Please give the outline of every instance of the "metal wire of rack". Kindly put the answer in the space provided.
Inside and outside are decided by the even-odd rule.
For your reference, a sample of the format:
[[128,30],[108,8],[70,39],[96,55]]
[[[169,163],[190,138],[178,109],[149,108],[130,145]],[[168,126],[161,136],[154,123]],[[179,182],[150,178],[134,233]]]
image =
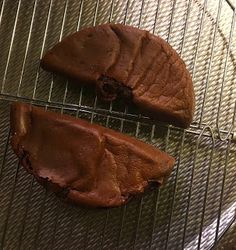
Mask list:
[[[209,249],[214,246],[228,227],[235,220],[236,198],[235,174],[236,146],[234,142],[235,136],[236,64],[235,59],[236,51],[235,6],[228,0],[173,0],[169,1],[157,0],[98,0],[94,1],[86,0],[20,0],[16,1],[2,0],[0,6],[0,124],[0,249],[184,249]],[[20,166],[9,145],[9,103],[16,100],[28,102],[58,112],[67,113],[127,133],[168,152],[178,160],[167,185],[157,190],[147,193],[139,199],[135,199],[123,207],[105,210],[88,210],[70,207],[58,201],[56,197],[45,190],[30,176]],[[118,101],[109,104],[101,102],[96,96],[93,89],[76,87],[66,79],[43,71],[39,66],[39,61],[44,52],[67,35],[84,27],[108,22],[118,22],[130,24],[150,31],[163,37],[174,47],[184,60],[193,78],[197,105],[194,121],[189,129],[184,130],[158,123],[140,115],[134,107],[128,107]]]

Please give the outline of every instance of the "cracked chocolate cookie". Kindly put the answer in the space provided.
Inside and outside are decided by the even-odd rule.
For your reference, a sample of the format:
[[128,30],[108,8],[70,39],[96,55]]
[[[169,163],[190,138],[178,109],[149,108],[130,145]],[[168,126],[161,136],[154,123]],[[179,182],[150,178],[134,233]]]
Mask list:
[[43,109],[26,104],[20,103],[13,103],[11,107],[11,144],[14,151],[27,171],[35,176],[38,182],[54,192],[60,197],[67,201],[92,207],[112,207],[119,206],[125,203],[133,196],[143,192],[146,187],[151,183],[162,184],[165,179],[170,175],[174,164],[174,158],[154,147],[130,137],[101,126],[95,125],[83,120],[52,112],[44,111]]
[[139,108],[142,113],[155,119],[161,121],[185,128],[189,126],[193,118],[195,102],[193,84],[189,73],[183,61],[172,47],[163,39],[148,32],[134,27],[118,24],[106,24],[84,29],[69,36],[64,39],[45,54],[41,62],[42,67],[46,70],[58,73],[77,80],[77,84],[90,84],[95,85],[99,95],[102,99],[111,101],[117,98],[124,98],[132,102]]

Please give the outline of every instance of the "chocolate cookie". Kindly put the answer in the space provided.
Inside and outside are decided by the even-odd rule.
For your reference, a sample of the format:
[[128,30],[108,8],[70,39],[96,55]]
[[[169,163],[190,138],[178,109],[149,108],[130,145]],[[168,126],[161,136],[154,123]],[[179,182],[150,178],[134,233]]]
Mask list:
[[112,207],[121,205],[125,203],[133,196],[143,192],[145,188],[151,183],[156,183],[161,184],[170,174],[174,164],[174,159],[167,154],[149,145],[135,139],[101,126],[91,124],[86,121],[68,116],[46,111],[40,108],[21,103],[14,103],[11,107],[11,144],[14,151],[19,158],[21,163],[29,173],[33,174],[40,183],[46,186],[67,201],[71,201],[75,203],[93,207]]
[[67,37],[46,53],[42,60],[41,64],[44,69],[62,74],[69,77],[77,80],[78,84],[91,84],[96,86],[99,96],[105,100],[113,100],[120,97],[130,100],[144,113],[155,119],[166,122],[185,128],[189,126],[193,118],[194,109],[195,103],[193,85],[190,75],[183,61],[171,46],[161,38],[146,31],[129,26],[118,24],[107,24],[84,29]]

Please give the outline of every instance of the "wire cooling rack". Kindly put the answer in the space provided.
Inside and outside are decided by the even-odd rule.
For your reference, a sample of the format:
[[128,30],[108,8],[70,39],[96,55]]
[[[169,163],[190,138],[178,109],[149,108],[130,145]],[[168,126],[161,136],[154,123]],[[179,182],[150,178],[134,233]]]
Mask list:
[[[236,165],[235,122],[236,78],[236,31],[235,26],[236,12],[232,1],[220,0],[115,0],[111,1],[101,0],[0,0],[0,245],[0,249],[144,249],[211,249],[235,220],[236,200]],[[9,104],[16,100],[27,102],[58,112],[67,113],[129,134],[166,151],[176,158],[176,165],[166,185],[154,191],[146,193],[140,198],[134,199],[126,205],[118,208],[89,210],[71,207],[63,203],[52,194],[40,186],[20,165],[9,144]],[[64,37],[81,28],[108,22],[125,23],[142,28],[159,35],[171,44],[184,60],[193,78],[196,97],[196,110],[194,120],[190,128],[184,130],[158,123],[140,115],[134,107],[126,107],[122,102],[104,103],[97,99],[93,89],[79,88],[66,79],[43,71],[39,66],[40,59],[45,52]]]

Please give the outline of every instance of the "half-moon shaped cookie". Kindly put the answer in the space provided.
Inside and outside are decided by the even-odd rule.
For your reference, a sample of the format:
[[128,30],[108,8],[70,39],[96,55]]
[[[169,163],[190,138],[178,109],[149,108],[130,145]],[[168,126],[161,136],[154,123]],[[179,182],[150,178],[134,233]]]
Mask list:
[[121,205],[125,203],[134,195],[144,192],[144,189],[152,182],[160,184],[169,176],[174,164],[174,159],[170,156],[154,147],[130,137],[98,125],[91,124],[86,121],[68,116],[46,111],[40,108],[21,103],[14,103],[11,107],[11,144],[14,151],[19,158],[21,163],[29,173],[33,174],[39,182],[66,200],[78,204],[94,207],[112,207]]
[[183,61],[172,47],[165,41],[159,37],[140,29],[125,25],[117,24],[106,24],[98,26],[84,29],[69,36],[64,39],[45,54],[42,60],[41,64],[44,69],[64,75],[77,80],[78,84],[91,84],[96,86],[99,96],[105,100],[113,100],[119,97],[124,97],[135,104],[140,109],[142,113],[160,121],[167,122],[185,128],[189,126],[192,121],[193,117],[195,103],[193,86],[191,77]]

